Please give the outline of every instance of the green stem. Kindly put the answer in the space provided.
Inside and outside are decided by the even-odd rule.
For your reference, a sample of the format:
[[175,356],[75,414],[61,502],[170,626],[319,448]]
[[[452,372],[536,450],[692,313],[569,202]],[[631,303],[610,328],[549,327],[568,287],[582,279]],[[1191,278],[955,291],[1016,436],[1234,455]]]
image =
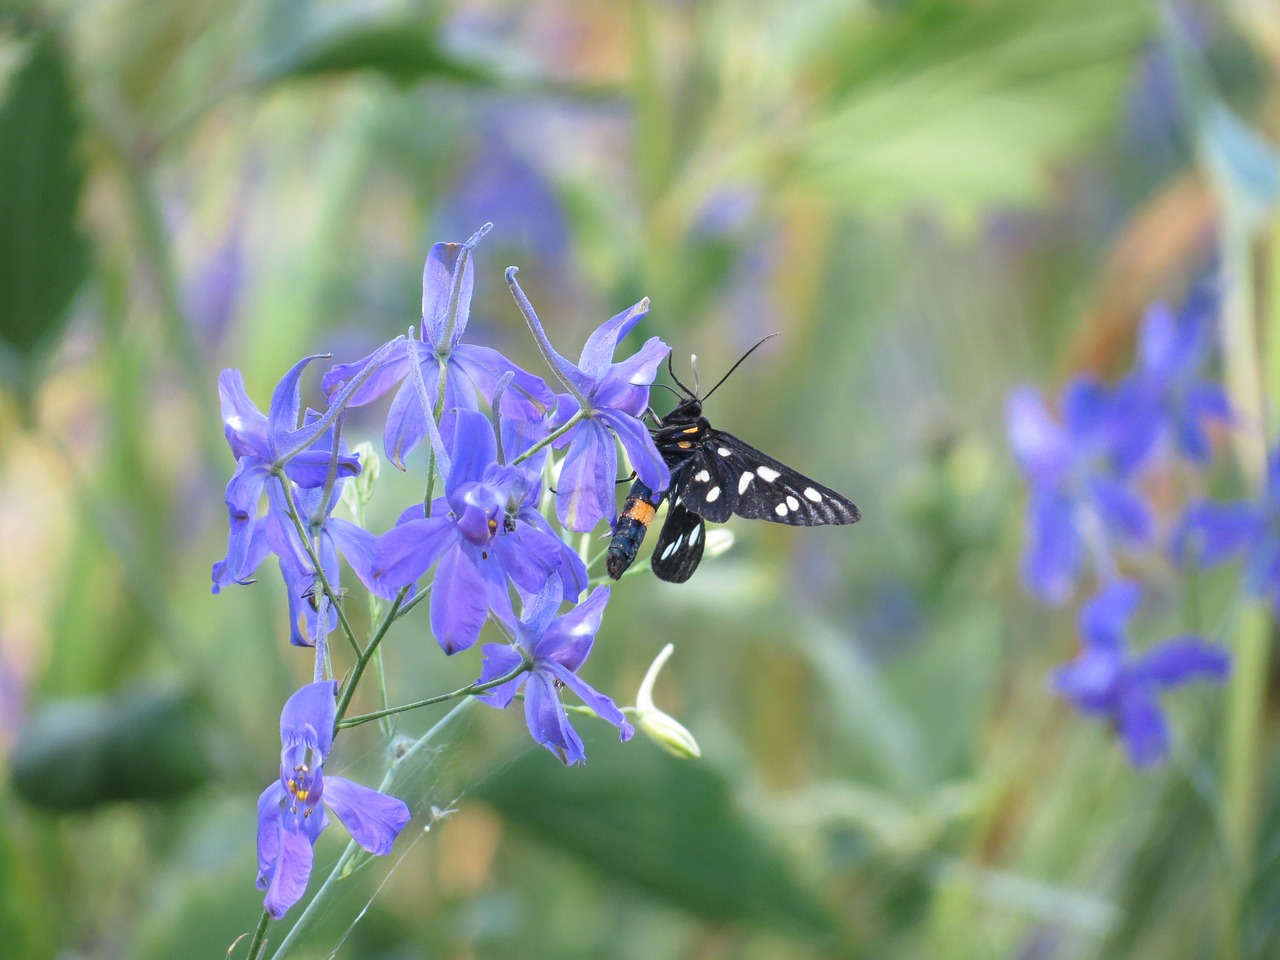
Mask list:
[[470,697],[510,682],[531,668],[532,664],[525,660],[521,665],[499,678],[483,683],[475,683],[448,693],[344,720],[337,724],[338,729],[349,728],[387,716],[466,697]]
[[586,410],[580,408],[563,425],[540,440],[523,453],[514,458],[511,462],[512,466],[518,465],[566,434],[581,421],[586,418]]
[[1265,604],[1255,602],[1242,609],[1236,633],[1235,660],[1228,690],[1223,777],[1223,815],[1226,851],[1228,913],[1223,922],[1222,956],[1229,958],[1243,955],[1239,935],[1248,888],[1254,871],[1262,747],[1262,722],[1269,669],[1270,616]]
[[248,954],[247,960],[257,960],[267,942],[266,935],[271,916],[264,910],[257,926]]
[[342,720],[350,704],[362,675],[387,633],[391,624],[395,621],[401,604],[410,587],[406,586],[401,589],[387,614],[379,624],[367,647],[358,654],[357,660],[337,705],[334,730],[335,738],[338,730],[344,725]]

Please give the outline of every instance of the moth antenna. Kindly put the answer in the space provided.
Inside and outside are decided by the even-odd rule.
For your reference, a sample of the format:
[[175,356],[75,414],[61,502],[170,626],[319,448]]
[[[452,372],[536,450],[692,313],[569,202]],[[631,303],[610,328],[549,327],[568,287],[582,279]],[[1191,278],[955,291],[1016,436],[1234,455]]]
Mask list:
[[754,351],[768,341],[778,336],[778,333],[773,333],[763,338],[750,348],[708,392],[705,396],[700,398],[704,401],[710,397]]
[[[678,400],[683,399],[682,395],[667,384],[658,383],[654,383],[650,386],[666,389],[674,395]],[[650,412],[652,412],[652,408],[650,408]]]
[[698,396],[699,392],[699,378],[697,366],[697,354],[691,354],[691,368],[694,382],[693,389],[694,396]]
[[696,393],[692,392],[685,384],[681,382],[674,372],[672,360],[672,353],[668,352],[667,365],[669,374],[673,380],[684,392],[689,397],[696,397]]

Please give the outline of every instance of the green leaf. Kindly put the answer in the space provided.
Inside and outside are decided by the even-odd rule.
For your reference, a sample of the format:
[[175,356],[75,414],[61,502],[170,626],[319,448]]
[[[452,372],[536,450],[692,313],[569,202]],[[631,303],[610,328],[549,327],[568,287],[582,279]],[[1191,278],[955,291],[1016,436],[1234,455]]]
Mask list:
[[847,44],[830,44],[839,61],[823,65],[835,72],[829,96],[781,150],[785,182],[828,203],[860,211],[891,212],[929,205],[962,220],[993,203],[1031,203],[1047,193],[1050,162],[1083,150],[1116,114],[1138,44],[1150,33],[1150,16],[1143,6],[1121,0],[1046,0],[1033,4],[1012,0],[978,4],[932,0],[868,25],[863,21]]
[[398,85],[407,86],[428,78],[442,78],[469,84],[491,85],[496,82],[495,76],[482,66],[464,61],[442,50],[432,26],[420,21],[393,21],[364,22],[315,32],[267,63],[258,74],[260,82],[274,82],[285,78],[347,73],[364,69],[379,72]]
[[674,759],[643,740],[624,745],[604,738],[590,746],[590,760],[584,767],[565,769],[542,750],[530,750],[479,787],[474,795],[489,802],[507,819],[545,842],[592,865],[607,876],[625,879],[672,903],[702,917],[768,927],[815,937],[833,932],[831,922],[813,896],[796,883],[763,829],[736,808],[725,781],[707,764]]
[[89,697],[44,705],[27,720],[10,761],[13,789],[30,803],[54,811],[82,810],[113,802],[174,798],[199,787],[209,778],[211,768],[199,705],[190,694],[180,690],[136,688],[107,697]]
[[89,244],[75,222],[85,171],[78,150],[80,127],[69,75],[60,45],[51,33],[41,33],[31,40],[25,61],[9,79],[8,93],[0,107],[0,256],[0,346],[8,351],[8,364],[0,364],[0,374],[17,380],[26,393],[34,386],[36,362],[52,347],[65,325],[68,306],[86,276],[89,262]]

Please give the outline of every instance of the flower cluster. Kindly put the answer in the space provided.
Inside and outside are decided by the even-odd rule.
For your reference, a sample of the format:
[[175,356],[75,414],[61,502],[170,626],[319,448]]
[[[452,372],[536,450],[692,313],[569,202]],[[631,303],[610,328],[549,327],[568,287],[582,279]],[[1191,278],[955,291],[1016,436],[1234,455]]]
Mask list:
[[1055,419],[1038,393],[1028,386],[1014,390],[1007,402],[1007,422],[1011,448],[1029,486],[1022,578],[1028,590],[1045,604],[1064,605],[1072,600],[1090,568],[1099,588],[1081,607],[1078,620],[1082,646],[1078,659],[1054,671],[1050,685],[1084,714],[1109,719],[1137,768],[1161,762],[1169,752],[1168,728],[1156,698],[1157,691],[1196,680],[1224,682],[1231,662],[1224,650],[1190,634],[1166,640],[1138,654],[1127,651],[1125,627],[1141,602],[1141,585],[1122,576],[1122,567],[1140,562],[1149,567],[1164,554],[1186,559],[1197,546],[1201,563],[1219,562],[1237,550],[1250,555],[1250,580],[1265,580],[1261,567],[1276,567],[1272,582],[1280,587],[1280,552],[1269,553],[1267,505],[1192,504],[1177,523],[1161,525],[1145,490],[1150,478],[1175,466],[1192,472],[1211,461],[1210,428],[1233,423],[1225,390],[1202,374],[1211,353],[1218,296],[1209,284],[1197,285],[1177,312],[1161,302],[1150,307],[1142,321],[1134,369],[1114,384],[1083,374],[1068,381],[1060,398],[1061,419]]
[[[320,380],[327,402],[321,410],[302,409],[300,379],[315,356],[303,359],[279,382],[265,416],[248,397],[239,371],[225,370],[218,380],[226,437],[238,462],[226,494],[230,530],[226,556],[213,566],[213,590],[249,582],[268,554],[276,555],[288,595],[292,643],[314,650],[314,681],[289,697],[282,714],[280,775],[259,800],[259,878],[269,916],[279,918],[306,893],[315,841],[328,822],[326,804],[361,846],[375,854],[386,853],[411,816],[403,801],[323,772],[336,735],[347,726],[422,705],[422,701],[362,717],[347,717],[355,686],[390,625],[425,601],[431,635],[448,656],[470,649],[490,623],[506,641],[485,644],[478,679],[469,687],[429,702],[470,695],[501,709],[521,697],[532,738],[569,766],[585,761],[583,744],[561,699],[566,688],[628,740],[635,731],[622,710],[579,676],[602,623],[611,589],[590,587],[589,560],[568,539],[615,517],[620,445],[636,474],[655,491],[667,487],[669,473],[644,422],[651,384],[669,348],[654,336],[628,357],[614,360],[623,340],[647,315],[647,299],[615,315],[589,336],[576,364],[557,352],[510,268],[506,276],[516,303],[559,386],[554,389],[495,350],[466,341],[475,272],[471,252],[488,227],[465,244],[438,243],[431,250],[423,273],[422,326],[385,344],[360,361],[333,365]],[[362,524],[376,458],[350,453],[342,433],[347,411],[379,401],[392,394],[382,435],[386,457],[401,470],[423,469],[424,497],[402,511],[392,528],[378,533]],[[344,568],[386,604],[384,620],[361,645],[342,613]],[[336,682],[329,636],[341,629],[357,658],[343,685]],[[663,746],[678,738],[683,756],[697,755],[696,742],[664,713]],[[354,521],[333,515],[339,502],[356,503]],[[659,714],[646,691],[644,722]]]

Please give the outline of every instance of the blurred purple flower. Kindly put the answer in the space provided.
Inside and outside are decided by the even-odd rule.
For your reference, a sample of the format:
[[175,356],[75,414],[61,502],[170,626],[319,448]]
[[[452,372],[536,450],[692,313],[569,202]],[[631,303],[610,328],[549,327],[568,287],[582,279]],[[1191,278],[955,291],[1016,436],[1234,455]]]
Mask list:
[[277,921],[304,895],[312,868],[313,844],[330,821],[321,801],[341,820],[357,843],[374,855],[386,855],[412,815],[404,802],[338,776],[324,777],[323,768],[331,749],[336,710],[336,681],[321,681],[303,687],[289,698],[282,711],[280,778],[265,789],[258,802],[258,888],[267,891],[263,907]]
[[1119,402],[1120,397],[1095,379],[1081,376],[1070,381],[1063,391],[1061,424],[1050,416],[1040,396],[1029,387],[1017,388],[1007,400],[1007,426],[1011,446],[1030,488],[1027,516],[1027,544],[1020,569],[1027,588],[1047,603],[1062,604],[1069,599],[1088,552],[1104,574],[1111,569],[1113,542],[1146,547],[1153,537],[1153,520],[1149,509],[1131,485],[1129,475],[1122,470],[1117,455],[1127,434],[1129,409]]
[[1280,613],[1280,446],[1268,455],[1267,481],[1260,497],[1252,502],[1223,502],[1199,501],[1190,505],[1172,538],[1171,552],[1176,559],[1194,558],[1201,567],[1215,566],[1236,555],[1244,557],[1244,584],[1250,595],[1269,598],[1276,610]]
[[1229,652],[1194,636],[1179,636],[1160,642],[1139,655],[1132,655],[1125,649],[1125,629],[1141,601],[1141,587],[1135,582],[1120,581],[1111,584],[1082,606],[1078,622],[1083,644],[1078,659],[1057,668],[1051,675],[1052,687],[1083,714],[1109,720],[1123,742],[1131,763],[1138,768],[1148,768],[1162,761],[1169,752],[1169,729],[1157,697],[1161,691],[1196,681],[1223,683],[1231,672]]
[[478,683],[487,683],[500,679],[526,662],[531,664],[529,671],[477,697],[499,709],[506,708],[523,686],[526,721],[532,737],[568,765],[586,762],[582,741],[571,725],[560,697],[560,688],[567,687],[600,717],[618,727],[623,742],[635,734],[632,726],[611,699],[592,688],[576,674],[589,655],[611,592],[608,587],[597,587],[584,602],[561,616],[556,615],[560,601],[553,591],[544,591],[534,598],[521,620],[508,615],[501,618],[515,639],[515,645],[486,644],[483,649],[485,660]]
[[511,290],[549,366],[570,392],[558,395],[554,425],[560,428],[576,415],[582,418],[554,444],[557,449],[568,447],[558,483],[557,514],[564,527],[580,532],[590,531],[601,519],[613,519],[616,507],[617,453],[614,435],[620,441],[638,477],[657,492],[669,486],[669,471],[640,417],[648,406],[649,390],[661,362],[671,349],[657,337],[650,338],[634,355],[615,364],[612,359],[618,344],[648,312],[648,298],[609,319],[588,337],[577,365],[560,355],[551,344],[533,308],[515,278],[516,268],[510,267],[506,274]]
[[1146,463],[1166,437],[1186,459],[1199,464],[1208,463],[1212,453],[1205,425],[1210,421],[1228,422],[1232,412],[1223,386],[1201,379],[1198,373],[1212,345],[1214,319],[1218,303],[1217,292],[1205,283],[1194,288],[1178,314],[1161,301],[1149,307],[1140,330],[1138,365],[1119,386],[1119,404],[1125,409],[1124,434],[1115,454],[1122,473],[1134,472]]
[[[422,306],[421,345],[411,345],[399,337],[380,370],[353,395],[350,405],[357,406],[372,402],[394,387],[399,387],[389,410],[384,433],[384,447],[390,460],[404,470],[404,459],[428,434],[427,414],[416,378],[410,375],[413,362],[419,363],[427,403],[435,404],[441,375],[445,376],[441,429],[450,433],[452,410],[478,410],[477,392],[491,402],[497,384],[508,371],[513,378],[501,397],[501,412],[504,416],[530,420],[541,420],[555,399],[543,380],[522,370],[493,349],[460,342],[468,324],[475,269],[469,252],[487,231],[485,227],[464,244],[440,243],[433,245],[424,266]],[[354,363],[334,365],[324,376],[322,383],[327,394],[336,390],[367,363],[367,358]]]
[[434,502],[431,517],[423,517],[419,508],[410,508],[396,527],[377,539],[368,585],[377,595],[390,598],[438,561],[432,587],[429,614],[433,633],[447,654],[468,648],[476,641],[490,609],[496,612],[509,608],[508,581],[526,596],[538,592],[552,580],[559,598],[575,601],[588,582],[584,563],[541,523],[532,520],[526,503],[540,482],[531,470],[498,464],[496,439],[489,418],[475,411],[460,410],[456,415],[450,467],[445,483],[445,497]]
[[[260,552],[254,562],[254,541],[258,504],[265,489],[281,495],[269,497],[272,510],[282,509],[283,501],[280,472],[301,488],[321,488],[329,481],[333,449],[332,417],[310,417],[301,429],[297,429],[300,404],[299,377],[313,356],[297,363],[280,382],[273,395],[268,415],[264,416],[247,396],[240,370],[224,369],[218,379],[225,436],[237,460],[236,470],[227,485],[225,498],[230,525],[226,558],[214,566],[214,593],[229,582],[242,582],[263,558]],[[360,468],[358,458],[340,452],[336,460],[336,479],[356,475]]]

